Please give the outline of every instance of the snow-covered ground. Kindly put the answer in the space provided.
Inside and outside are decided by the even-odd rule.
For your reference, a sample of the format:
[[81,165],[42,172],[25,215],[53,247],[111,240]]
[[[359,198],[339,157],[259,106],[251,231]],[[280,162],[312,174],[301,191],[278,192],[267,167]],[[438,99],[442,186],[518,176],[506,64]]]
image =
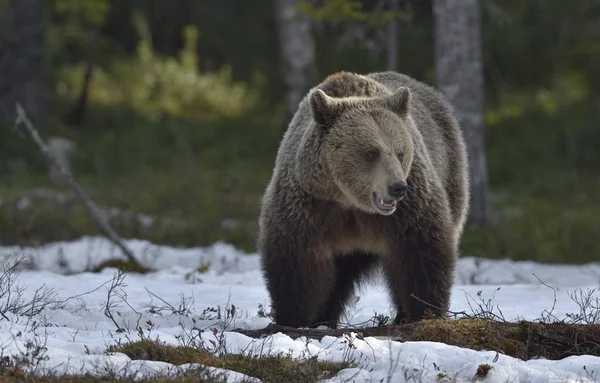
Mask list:
[[[0,352],[3,356],[25,354],[27,341],[45,342],[47,359],[39,362],[39,369],[77,373],[107,366],[137,368],[141,373],[167,371],[173,366],[158,362],[131,361],[125,354],[105,353],[108,346],[141,338],[136,328],[144,327],[144,336],[174,345],[200,341],[197,329],[201,329],[201,338],[209,349],[222,346],[227,352],[290,353],[298,357],[317,355],[320,360],[331,361],[355,360],[359,367],[343,370],[329,382],[473,381],[479,364],[488,362],[493,368],[482,382],[585,382],[600,381],[600,358],[589,356],[572,357],[557,361],[538,359],[523,361],[484,350],[477,351],[431,342],[395,342],[379,338],[325,337],[319,340],[292,339],[282,333],[258,341],[231,331],[213,333],[212,328],[263,328],[271,321],[259,314],[261,304],[268,312],[269,300],[259,268],[259,257],[255,254],[243,254],[230,245],[219,243],[209,248],[180,249],[153,245],[145,241],[131,240],[127,243],[144,263],[158,271],[144,275],[131,273],[109,294],[116,270],[106,269],[100,273],[86,272],[104,260],[119,256],[119,251],[103,239],[86,237],[77,241],[53,244],[36,248],[0,247],[0,256],[3,260],[25,255],[32,267],[22,271],[12,286],[12,295],[2,294],[8,284],[4,277],[0,292]],[[580,266],[546,265],[529,262],[495,261],[463,258],[459,262],[451,307],[453,311],[471,311],[470,307],[493,298],[493,307],[500,309],[507,320],[538,319],[554,305],[555,292],[545,284],[556,289],[556,303],[553,313],[559,319],[570,313],[579,313],[579,307],[568,295],[578,289],[588,290],[598,286],[600,279],[600,263]],[[389,298],[381,284],[372,284],[360,291],[358,300],[348,315],[347,323],[367,326],[374,314],[390,314]],[[31,319],[26,316],[29,307],[22,307],[16,315],[5,310],[6,303],[13,298],[19,285],[22,289],[22,301],[29,301],[40,286],[52,289],[53,303]],[[196,268],[210,263],[207,273],[193,273]],[[226,310],[235,306],[234,318],[228,320]],[[230,381],[237,381],[243,374],[229,373]],[[111,319],[104,313],[109,295]]]

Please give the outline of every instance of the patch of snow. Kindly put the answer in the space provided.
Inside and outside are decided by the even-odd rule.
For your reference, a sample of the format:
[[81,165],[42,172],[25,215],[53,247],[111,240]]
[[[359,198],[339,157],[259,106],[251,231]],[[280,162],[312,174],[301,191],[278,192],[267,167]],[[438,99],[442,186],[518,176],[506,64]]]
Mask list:
[[[174,345],[203,341],[205,347],[217,352],[264,354],[290,353],[295,357],[317,356],[319,360],[341,362],[350,359],[357,361],[357,368],[347,368],[326,382],[354,382],[405,381],[460,382],[473,381],[479,364],[488,363],[492,368],[482,382],[591,382],[600,380],[600,358],[591,356],[575,356],[556,361],[537,359],[525,361],[484,350],[472,350],[434,342],[398,342],[372,337],[357,339],[354,334],[339,338],[326,336],[319,340],[293,339],[281,333],[262,339],[254,339],[228,330],[235,328],[256,329],[267,327],[271,319],[259,316],[259,304],[268,312],[270,301],[262,278],[258,254],[245,254],[226,243],[217,243],[210,247],[181,249],[154,245],[144,240],[128,240],[127,244],[143,263],[157,271],[144,275],[129,273],[112,298],[113,320],[104,315],[108,292],[116,270],[108,268],[97,274],[87,271],[103,261],[120,256],[118,250],[103,238],[85,237],[76,241],[55,243],[36,248],[0,247],[0,256],[27,256],[34,268],[21,271],[16,284],[26,287],[21,300],[30,300],[36,289],[43,285],[53,290],[63,302],[48,307],[33,318],[11,313],[6,314],[7,320],[0,316],[0,349],[3,355],[20,355],[28,341],[36,339],[45,342],[48,358],[37,366],[43,371],[94,372],[102,365],[109,364],[119,370],[137,371],[141,374],[170,372],[175,366],[160,362],[134,361],[122,353],[104,353],[110,345],[139,339],[138,328],[142,328],[145,337]],[[553,315],[559,319],[580,309],[568,295],[578,288],[594,288],[598,286],[600,268],[598,264],[580,265],[545,265],[533,262],[464,258],[459,261],[450,310],[471,312],[471,308],[492,299],[493,312],[500,313],[508,320],[537,319],[556,302]],[[369,326],[374,313],[392,316],[388,294],[380,282],[363,287],[357,294],[357,302],[349,311],[347,323],[357,326]],[[230,381],[238,381],[244,378],[242,374],[227,372]],[[211,265],[206,273],[194,272],[209,261]],[[231,318],[227,313],[234,305],[236,310]],[[5,303],[6,297],[0,297],[0,308]],[[555,290],[541,284],[535,275]]]
[[591,284],[596,285],[600,284],[600,263],[596,262],[580,265],[547,264],[531,261],[515,261],[508,259],[486,259],[470,257],[459,258],[456,276],[456,282],[460,284],[539,284],[540,280],[545,283],[554,286],[566,287],[586,285]]
[[[188,248],[184,249],[167,246],[155,245],[145,240],[132,239],[127,241],[128,246],[143,265],[155,270],[167,270],[179,267],[196,269],[210,262],[210,270],[218,273],[229,272],[240,272],[259,269],[259,259],[257,254],[248,255],[238,250],[230,244],[219,242],[210,247],[202,248]],[[84,237],[70,242],[56,242],[37,247],[4,246],[0,248],[0,256],[13,255],[25,256],[35,268],[65,274],[78,273],[91,270],[103,262],[112,259],[126,259],[117,247],[103,237]]]
[[[539,285],[541,281],[554,287],[569,287],[585,285],[596,285],[600,283],[600,261],[582,265],[566,265],[546,264],[530,261],[515,261],[508,259],[486,259],[470,257],[459,258],[456,270],[455,283],[462,285]],[[245,253],[226,243],[218,242],[209,247],[188,248],[184,249],[153,244],[145,240],[131,239],[126,242],[143,265],[156,270],[174,269],[178,267],[191,268],[199,268],[207,263],[211,264],[210,270],[219,273],[227,272],[236,273],[260,270],[259,256],[255,253]],[[61,273],[78,273],[89,270],[109,259],[125,259],[116,246],[103,237],[83,237],[69,242],[57,242],[38,247],[28,247],[8,246],[0,247],[0,256],[20,254],[29,258],[36,268]]]

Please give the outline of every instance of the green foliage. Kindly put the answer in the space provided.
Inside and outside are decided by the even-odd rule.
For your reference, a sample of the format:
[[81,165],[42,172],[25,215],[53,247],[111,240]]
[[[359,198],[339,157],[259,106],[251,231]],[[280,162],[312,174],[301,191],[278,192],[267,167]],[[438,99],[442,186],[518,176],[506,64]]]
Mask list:
[[510,95],[502,96],[495,106],[488,108],[485,113],[485,121],[487,126],[492,128],[500,123],[504,119],[510,119],[522,116],[524,113],[535,111],[542,113],[544,117],[553,117],[559,114],[567,115],[571,113],[570,108],[582,103],[590,96],[590,90],[589,85],[581,73],[575,72],[571,72],[555,76],[549,82],[548,86],[537,89],[532,96],[532,91],[514,92],[510,93]]
[[46,32],[46,39],[49,56],[62,55],[65,45],[76,48],[81,51],[89,49],[89,44],[98,45],[98,41],[92,41],[94,36],[105,23],[111,10],[111,2],[108,0],[88,0],[84,1],[76,0],[50,0],[45,4],[53,20],[49,25]]
[[[218,239],[230,242],[246,251],[254,251],[260,198],[269,179],[283,126],[277,119],[252,118],[228,119],[194,124],[178,120],[170,120],[173,129],[165,129],[165,124],[124,110],[91,106],[86,130],[79,132],[65,131],[80,145],[75,157],[75,175],[101,207],[111,207],[164,217],[149,228],[126,216],[110,220],[123,237],[145,238],[158,243],[188,246],[209,245]],[[520,107],[520,113],[502,116],[488,131],[488,159],[493,193],[496,222],[491,228],[468,227],[461,243],[461,255],[575,263],[595,261],[600,250],[597,240],[600,226],[600,182],[596,175],[596,164],[600,162],[600,136],[589,122],[600,118],[594,104],[585,99],[562,104],[555,114],[548,114],[543,106],[533,101]],[[3,181],[13,184],[1,191],[6,203],[0,206],[0,241],[4,243],[34,244],[75,238],[87,234],[98,234],[97,225],[78,202],[62,205],[33,200],[26,210],[16,214],[8,194],[19,195],[27,185],[44,185],[42,176],[18,181],[16,175]],[[194,158],[188,158],[180,147],[173,130],[180,133],[194,153]],[[24,138],[13,135],[11,145],[23,145],[23,152],[38,153]],[[226,218],[238,222],[230,228],[222,225]],[[183,220],[185,225],[173,224],[170,219]],[[508,100],[528,99],[525,94]]]
[[[79,146],[74,158],[75,175],[102,207],[114,207],[160,217],[153,226],[145,226],[127,216],[110,219],[124,237],[141,237],[160,243],[194,246],[225,240],[245,250],[254,251],[259,200],[270,177],[277,148],[287,121],[281,120],[283,86],[279,72],[277,37],[272,28],[274,1],[224,2],[218,0],[167,3],[160,0],[121,2],[105,0],[53,0],[46,3],[51,10],[47,36],[50,74],[55,94],[49,126],[41,135],[59,134],[73,139]],[[600,3],[586,0],[529,2],[510,0],[482,2],[488,163],[496,223],[490,228],[468,227],[461,245],[461,254],[572,263],[595,260],[600,249],[595,240],[600,226],[598,166],[600,162],[600,134],[594,122],[600,121],[599,96],[600,41],[594,30],[600,10]],[[338,69],[363,72],[385,68],[382,26],[393,17],[401,18],[399,70],[434,85],[433,24],[430,2],[410,1],[410,14],[393,15],[385,8],[378,12],[378,2],[353,0],[302,2],[299,10],[315,20],[319,79]],[[14,198],[33,187],[48,186],[46,167],[34,144],[11,129],[0,129],[0,171],[1,175],[0,242],[34,244],[98,233],[97,226],[78,202],[63,205],[34,200],[26,210],[15,209]],[[84,72],[89,62],[95,63],[85,120],[79,129],[64,126],[61,121],[80,94]],[[340,44],[340,39],[358,35],[359,44]]]
[[[276,119],[260,117],[225,118],[215,121],[194,123],[180,120],[154,121],[125,109],[99,107],[91,104],[85,130],[73,130],[57,125],[51,133],[65,134],[76,142],[79,148],[74,156],[74,175],[101,208],[118,208],[123,214],[109,218],[117,231],[125,238],[145,238],[153,242],[182,246],[200,246],[209,245],[218,240],[234,243],[243,250],[254,251],[256,224],[260,199],[270,175],[282,129],[281,123]],[[5,201],[0,206],[0,242],[7,243],[34,244],[57,240],[66,240],[89,234],[100,234],[96,224],[81,204],[70,197],[63,203],[30,197],[30,206],[25,210],[16,211],[17,197],[31,195],[26,189],[32,186],[54,187],[47,179],[44,166],[37,167],[36,163],[30,163],[23,172],[34,173],[36,177],[18,177],[16,173],[2,182],[0,195]],[[12,134],[12,145],[23,145],[22,153],[38,153],[36,148],[23,137]],[[148,214],[156,218],[152,225],[145,225],[128,212]]]
[[[33,199],[25,209],[19,209],[17,200],[5,199],[0,206],[0,243],[33,246],[55,241],[66,241],[89,235],[102,235],[97,224],[79,202],[70,199],[64,204]],[[144,238],[150,241],[175,246],[207,246],[219,240],[236,244],[241,249],[249,252],[254,250],[255,227],[254,220],[244,220],[244,215],[239,218],[241,226],[232,231],[220,226],[219,205],[214,205],[205,212],[200,212],[196,218],[191,212],[183,222],[167,218],[159,218],[151,225],[145,225],[143,221],[127,215],[111,216],[109,221],[115,230],[124,238]],[[94,192],[97,202],[105,206],[115,206],[116,203],[106,205],[105,201],[115,202],[115,194],[122,198],[134,201],[138,193],[137,189],[118,189],[111,192],[108,188],[114,188],[115,184],[110,184],[107,189],[102,189]],[[190,193],[181,202],[190,203],[195,195]],[[130,267],[126,265],[101,265],[96,272],[105,266],[121,268],[120,266]],[[160,205],[151,205],[155,210]],[[197,207],[191,210],[197,212]],[[133,270],[140,272],[144,270]]]
[[[580,76],[571,74],[556,78],[549,87],[534,94],[529,93],[513,94],[496,108],[487,110],[488,130],[487,134],[488,152],[488,166],[494,202],[495,223],[490,228],[483,228],[473,225],[468,227],[461,243],[461,255],[552,262],[578,263],[595,261],[600,250],[596,239],[600,233],[600,210],[598,206],[600,191],[600,182],[596,176],[600,155],[597,148],[600,143],[600,133],[588,122],[597,120],[600,116],[594,100],[589,98],[590,90]],[[542,93],[546,96],[540,98],[534,96]]]
[[566,73],[577,73],[582,76],[591,89],[598,89],[600,81],[596,68],[600,65],[600,41],[594,31],[600,12],[600,3],[595,1],[580,0],[569,2],[554,0],[539,2],[524,2],[513,0],[506,1],[482,2],[484,21],[484,65],[487,69],[488,77],[486,85],[489,98],[494,99],[504,91],[536,91],[547,86],[551,79]]
[[596,261],[600,248],[597,238],[600,234],[600,210],[591,199],[584,203],[567,200],[554,201],[528,196],[515,196],[511,198],[513,204],[497,208],[498,222],[490,228],[483,228],[473,225],[468,227],[462,241],[461,248],[462,255],[512,259],[517,260],[533,260],[552,263],[580,263]]
[[547,114],[552,115],[561,112],[565,113],[574,104],[585,100],[589,93],[588,85],[583,77],[580,73],[573,72],[556,78],[552,82],[550,89],[542,89],[538,91],[536,96],[538,104],[542,107]]
[[77,0],[52,0],[53,10],[63,26],[67,34],[72,37],[76,37],[83,32],[85,25],[97,27],[102,25],[105,21],[110,10],[111,5],[109,0],[87,0],[84,2]]
[[370,12],[364,9],[364,3],[357,0],[332,0],[324,3],[321,7],[315,6],[312,2],[304,1],[299,2],[298,9],[308,16],[316,21],[330,23],[333,25],[337,25],[355,22],[363,22],[373,26],[381,26],[387,23],[394,18],[399,18],[407,21],[410,19],[408,14],[403,12],[394,12],[386,10],[381,10],[377,12]]
[[[256,104],[258,97],[257,92],[243,82],[233,82],[230,66],[224,66],[216,72],[204,73],[199,72],[199,58],[196,51],[199,34],[195,27],[189,25],[183,30],[184,46],[179,55],[179,59],[172,57],[161,57],[154,52],[148,28],[144,19],[140,14],[135,14],[134,21],[141,38],[137,48],[137,55],[133,58],[115,59],[109,68],[97,67],[94,72],[89,98],[90,102],[110,107],[127,107],[136,112],[153,120],[160,120],[167,117],[174,117],[192,120],[211,120],[228,117],[239,117],[253,108]],[[73,101],[79,94],[85,68],[83,63],[72,66],[66,66],[59,72],[59,95]]]

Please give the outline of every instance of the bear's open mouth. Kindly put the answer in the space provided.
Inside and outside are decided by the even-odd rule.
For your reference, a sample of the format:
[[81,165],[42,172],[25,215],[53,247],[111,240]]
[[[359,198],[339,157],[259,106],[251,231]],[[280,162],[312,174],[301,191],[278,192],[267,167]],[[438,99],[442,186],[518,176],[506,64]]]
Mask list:
[[387,213],[391,213],[395,211],[397,207],[397,201],[395,200],[386,200],[378,196],[377,193],[373,193],[375,207],[382,212]]

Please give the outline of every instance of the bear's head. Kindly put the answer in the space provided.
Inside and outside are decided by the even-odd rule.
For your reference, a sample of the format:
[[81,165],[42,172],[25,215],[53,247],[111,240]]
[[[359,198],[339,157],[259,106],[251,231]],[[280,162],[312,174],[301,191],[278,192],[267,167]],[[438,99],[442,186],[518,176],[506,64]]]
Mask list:
[[310,92],[309,103],[316,130],[322,130],[320,137],[320,150],[321,160],[330,177],[337,188],[343,204],[352,206],[366,212],[390,216],[397,209],[397,203],[405,197],[409,189],[407,182],[413,160],[414,146],[411,132],[413,123],[409,113],[411,93],[407,87],[400,87],[396,92],[390,95],[375,97],[356,97],[334,98],[317,88]]

